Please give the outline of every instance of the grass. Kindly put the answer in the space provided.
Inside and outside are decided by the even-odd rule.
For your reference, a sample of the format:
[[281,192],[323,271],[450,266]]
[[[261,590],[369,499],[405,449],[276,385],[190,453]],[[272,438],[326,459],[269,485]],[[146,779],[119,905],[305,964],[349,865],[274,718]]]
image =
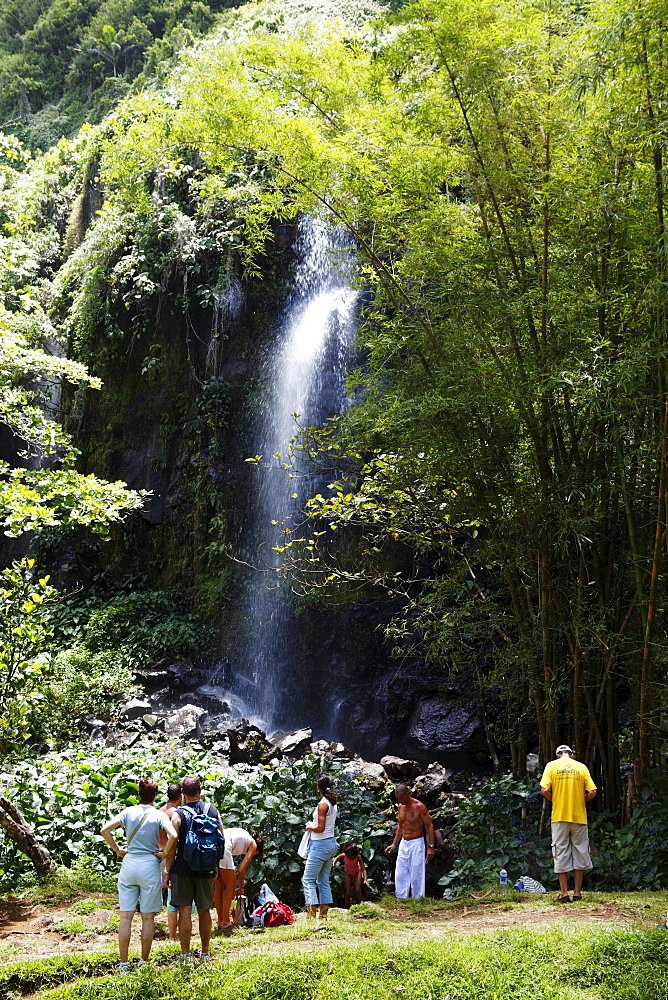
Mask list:
[[[187,1000],[194,995],[203,1000],[475,1000],[668,1000],[668,932],[657,929],[668,908],[668,893],[590,893],[585,900],[588,913],[606,920],[623,915],[623,923],[582,924],[567,915],[578,912],[574,906],[561,911],[553,896],[501,896],[493,892],[482,898],[467,897],[456,902],[437,900],[396,901],[392,896],[347,911],[334,911],[325,931],[315,932],[305,916],[299,916],[294,925],[260,932],[238,931],[230,938],[213,938],[214,965],[188,971],[175,967],[176,945],[155,943],[150,966],[121,979],[115,972],[118,958],[116,949],[12,963],[9,952],[0,966],[0,997],[42,1000]],[[527,918],[528,926],[485,931],[467,923],[471,914],[487,926],[509,909]],[[72,906],[70,920],[82,919],[100,908],[99,897],[91,902],[83,898]],[[558,922],[545,923],[559,909]]]
[[86,979],[48,992],[49,1000],[176,1000],[193,995],[200,1000],[372,1000],[582,1000],[664,1000],[668,995],[668,936],[659,932],[590,931],[562,929],[548,932],[498,932],[492,935],[451,935],[445,940],[397,947],[391,943],[328,945],[308,952],[271,949],[237,956],[191,972],[175,968],[148,968],[124,978]]

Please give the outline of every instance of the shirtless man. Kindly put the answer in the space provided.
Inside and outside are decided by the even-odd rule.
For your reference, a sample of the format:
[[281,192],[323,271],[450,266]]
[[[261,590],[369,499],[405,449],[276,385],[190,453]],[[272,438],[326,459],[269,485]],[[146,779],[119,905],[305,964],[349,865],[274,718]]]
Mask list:
[[[435,833],[432,819],[424,804],[419,800],[412,797],[410,790],[405,784],[396,784],[395,789],[395,797],[399,803],[398,824],[393,843],[384,850],[388,856],[398,848],[395,872],[395,893],[397,898],[423,897],[425,893],[425,862],[433,860],[434,855]],[[428,839],[426,855],[424,841],[425,831]]]
[[[168,785],[167,793],[168,795],[168,802],[159,810],[165,813],[171,822],[173,812],[181,805],[182,797],[182,789],[180,784],[174,783]],[[173,941],[178,940],[178,909],[171,904],[170,894],[168,891],[167,911],[169,939]],[[167,888],[168,882],[168,876],[166,870],[166,862],[161,865],[163,873],[163,891]],[[166,843],[166,835],[164,845],[161,836],[160,847],[163,850]]]

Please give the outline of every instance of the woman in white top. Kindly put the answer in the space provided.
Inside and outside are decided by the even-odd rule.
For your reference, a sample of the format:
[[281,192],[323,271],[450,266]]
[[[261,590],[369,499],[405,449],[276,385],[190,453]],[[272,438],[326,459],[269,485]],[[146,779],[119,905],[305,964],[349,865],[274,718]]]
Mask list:
[[224,856],[219,862],[218,874],[214,882],[214,897],[217,914],[218,929],[228,933],[234,925],[230,920],[230,905],[235,896],[237,884],[237,877],[234,866],[233,857],[243,855],[238,871],[238,893],[243,896],[245,873],[253,857],[262,860],[264,849],[264,841],[259,831],[254,831],[252,835],[242,828],[225,828],[225,844],[226,848]]
[[[142,958],[139,964],[143,966],[149,957],[154,934],[154,917],[162,908],[162,876],[160,863],[177,843],[177,834],[168,816],[153,806],[158,787],[151,779],[141,779],[139,783],[140,804],[127,808],[111,819],[102,827],[100,834],[114,852],[123,859],[118,878],[120,921],[118,933],[120,960],[119,972],[124,975],[130,971],[128,956],[132,920],[139,901],[142,922],[141,941]],[[126,849],[120,848],[111,832],[121,826],[126,834]],[[164,830],[168,838],[164,850],[159,850],[160,834]]]
[[328,910],[333,901],[330,885],[330,876],[333,860],[338,852],[338,846],[334,836],[334,831],[337,813],[337,797],[333,790],[333,782],[330,775],[324,774],[318,778],[317,785],[321,798],[314,811],[312,823],[306,825],[305,829],[311,833],[311,840],[302,880],[308,914],[315,918],[319,906],[321,920],[326,920]]

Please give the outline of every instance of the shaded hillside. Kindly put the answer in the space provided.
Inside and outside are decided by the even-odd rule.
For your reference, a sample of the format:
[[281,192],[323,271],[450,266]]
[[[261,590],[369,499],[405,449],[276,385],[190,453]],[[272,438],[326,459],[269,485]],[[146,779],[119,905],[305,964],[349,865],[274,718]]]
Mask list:
[[33,148],[47,149],[63,135],[72,136],[84,122],[97,122],[142,79],[155,75],[162,63],[211,28],[216,12],[239,4],[234,0],[101,0],[2,0],[0,10],[0,128],[14,132]]

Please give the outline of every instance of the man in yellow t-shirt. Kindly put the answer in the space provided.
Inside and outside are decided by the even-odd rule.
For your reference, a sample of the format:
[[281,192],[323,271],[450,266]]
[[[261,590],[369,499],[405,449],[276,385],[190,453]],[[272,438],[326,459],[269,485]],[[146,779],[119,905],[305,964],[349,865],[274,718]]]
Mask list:
[[552,803],[551,827],[554,868],[559,878],[560,893],[556,901],[563,903],[571,901],[568,891],[568,872],[572,870],[574,874],[574,889],[573,900],[577,901],[582,898],[583,872],[592,868],[589,849],[586,803],[596,797],[596,787],[586,766],[572,759],[573,752],[569,746],[561,745],[556,750],[557,758],[547,764],[541,779],[541,794]]

